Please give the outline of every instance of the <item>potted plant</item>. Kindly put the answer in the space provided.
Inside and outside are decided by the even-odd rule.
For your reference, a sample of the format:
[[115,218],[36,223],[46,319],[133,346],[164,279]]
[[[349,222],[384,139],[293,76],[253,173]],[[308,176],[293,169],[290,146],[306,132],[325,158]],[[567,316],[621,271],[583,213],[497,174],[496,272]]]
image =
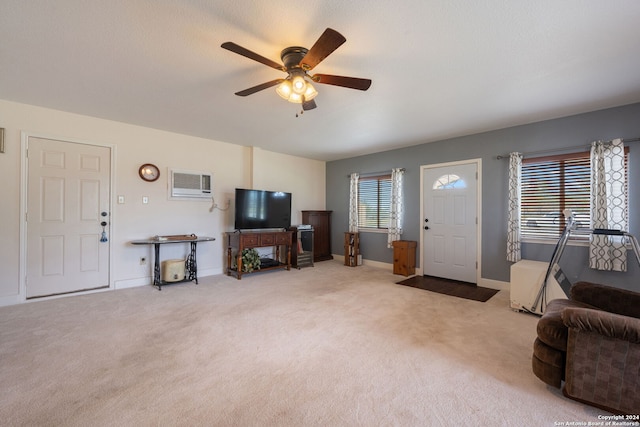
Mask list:
[[260,270],[260,258],[259,254],[257,250],[253,248],[249,249],[244,249],[241,254],[242,272],[251,272],[255,270]]

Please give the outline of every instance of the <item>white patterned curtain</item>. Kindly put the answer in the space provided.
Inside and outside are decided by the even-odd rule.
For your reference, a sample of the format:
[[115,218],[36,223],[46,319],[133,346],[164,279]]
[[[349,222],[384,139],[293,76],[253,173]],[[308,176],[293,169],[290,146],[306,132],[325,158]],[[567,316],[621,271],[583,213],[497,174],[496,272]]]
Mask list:
[[509,165],[508,198],[508,212],[507,235],[507,260],[511,262],[518,262],[521,258],[521,235],[520,231],[521,195],[521,179],[522,157],[520,153],[514,152],[510,154]]
[[[626,176],[624,162],[624,146],[621,138],[608,143],[604,143],[600,141],[592,143],[591,152],[591,216],[593,229],[613,229],[623,231],[628,231],[628,210],[626,202]],[[590,267],[594,269],[613,271],[626,271],[626,257],[625,236],[593,234],[591,238],[589,256]]]
[[350,188],[349,211],[349,232],[358,232],[358,191],[359,173],[352,173],[350,176]]
[[388,231],[388,240],[387,244],[389,249],[393,247],[392,242],[400,239],[402,234],[404,204],[403,199],[403,181],[404,169],[400,168],[393,168],[391,175],[391,194],[390,221]]

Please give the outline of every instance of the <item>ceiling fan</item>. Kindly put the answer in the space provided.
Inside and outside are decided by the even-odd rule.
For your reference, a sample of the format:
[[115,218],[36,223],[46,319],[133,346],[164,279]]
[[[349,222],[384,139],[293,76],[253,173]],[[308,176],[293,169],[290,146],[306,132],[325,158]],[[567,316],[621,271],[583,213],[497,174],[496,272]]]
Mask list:
[[302,104],[303,111],[314,109],[317,105],[314,100],[317,94],[312,82],[337,86],[365,91],[371,86],[371,80],[359,78],[324,74],[307,74],[341,45],[345,42],[346,38],[332,28],[327,28],[310,49],[297,46],[288,47],[282,50],[281,55],[282,65],[253,52],[232,42],[225,42],[220,46],[223,48],[288,74],[286,78],[277,79],[234,93],[239,96],[247,96],[268,88],[278,85],[276,91],[282,98],[294,103]]

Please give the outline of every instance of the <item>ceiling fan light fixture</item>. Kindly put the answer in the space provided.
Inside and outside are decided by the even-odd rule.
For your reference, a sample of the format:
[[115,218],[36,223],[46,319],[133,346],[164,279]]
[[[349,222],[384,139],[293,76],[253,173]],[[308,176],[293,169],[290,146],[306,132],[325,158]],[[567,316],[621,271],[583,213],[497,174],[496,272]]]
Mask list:
[[303,101],[309,101],[315,98],[318,94],[312,83],[300,75],[292,77],[294,78],[289,77],[280,83],[276,88],[277,94],[282,98],[293,103],[303,103]]
[[287,100],[290,102],[295,103],[302,103],[303,101],[303,96],[302,94],[298,94],[294,92],[295,93],[291,93],[291,94]]
[[314,87],[310,82],[307,82],[305,91],[304,96],[305,101],[310,101],[315,98],[318,94],[318,93]]
[[300,75],[296,75],[292,80],[292,88],[294,93],[301,95],[305,93],[307,85],[307,83],[304,78],[304,77]]
[[280,97],[288,101],[290,96],[293,92],[292,85],[290,80],[286,79],[276,87],[276,91]]

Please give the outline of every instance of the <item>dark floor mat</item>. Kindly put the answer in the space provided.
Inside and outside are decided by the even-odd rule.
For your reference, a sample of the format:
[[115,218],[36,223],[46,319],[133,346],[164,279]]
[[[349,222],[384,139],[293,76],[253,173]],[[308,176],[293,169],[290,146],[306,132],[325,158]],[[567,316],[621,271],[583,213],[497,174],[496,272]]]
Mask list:
[[476,286],[475,284],[430,276],[415,276],[396,283],[401,285],[413,287],[438,293],[468,299],[483,302],[485,302],[495,295],[499,290]]

